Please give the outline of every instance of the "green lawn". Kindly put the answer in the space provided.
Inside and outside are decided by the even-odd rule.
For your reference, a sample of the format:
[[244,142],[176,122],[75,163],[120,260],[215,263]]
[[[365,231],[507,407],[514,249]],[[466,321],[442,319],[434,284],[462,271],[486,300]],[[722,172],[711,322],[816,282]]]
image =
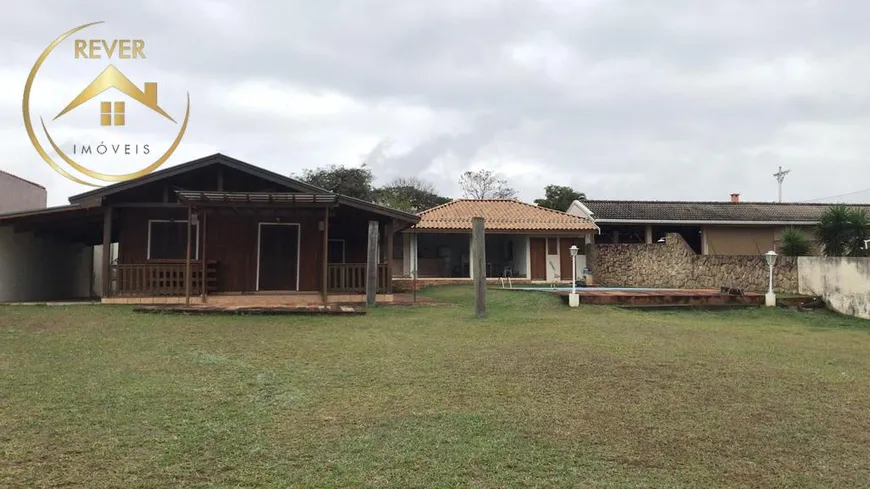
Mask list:
[[724,312],[640,312],[601,307],[570,309],[545,293],[489,291],[489,318],[475,321],[469,287],[450,287],[426,293],[454,305],[379,308],[354,317],[184,317],[135,314],[129,307],[97,306],[0,306],[0,487],[212,487],[395,487],[399,488],[478,487],[693,487],[870,488],[870,323],[827,313],[760,309]]

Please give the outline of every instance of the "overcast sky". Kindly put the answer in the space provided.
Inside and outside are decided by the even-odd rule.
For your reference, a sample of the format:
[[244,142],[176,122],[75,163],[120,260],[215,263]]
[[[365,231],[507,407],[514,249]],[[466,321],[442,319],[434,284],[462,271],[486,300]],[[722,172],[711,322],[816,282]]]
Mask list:
[[[706,1],[696,0],[510,0],[230,1],[207,0],[118,2],[29,0],[0,16],[0,37],[5,48],[0,67],[0,131],[4,152],[0,168],[47,186],[50,205],[64,204],[69,196],[90,189],[58,176],[36,153],[25,133],[20,105],[26,78],[37,57],[54,38],[81,23],[105,21],[72,37],[145,39],[147,60],[121,60],[119,65],[134,83],[160,81],[160,104],[177,122],[184,116],[184,93],[190,93],[191,111],[189,130],[167,166],[217,152],[287,175],[329,164],[356,166],[368,160],[380,184],[400,175],[428,178],[445,196],[460,197],[457,179],[462,170],[487,168],[502,174],[527,202],[541,196],[547,183],[569,185],[596,199],[728,200],[730,192],[741,192],[743,200],[775,201],[778,186],[772,175],[780,165],[791,170],[784,183],[784,200],[811,200],[870,188],[870,62],[870,3],[854,0]],[[71,38],[49,58],[34,87],[34,109],[49,120],[110,62],[105,60],[73,60]],[[63,144],[117,140],[103,128],[81,129],[82,121],[96,122],[96,108],[74,119],[51,121],[50,131]],[[132,114],[126,139],[166,147],[179,127],[169,122]],[[126,164],[105,159],[92,164],[103,169]],[[870,200],[870,192],[836,200]],[[129,165],[112,170],[117,173],[133,170]]]

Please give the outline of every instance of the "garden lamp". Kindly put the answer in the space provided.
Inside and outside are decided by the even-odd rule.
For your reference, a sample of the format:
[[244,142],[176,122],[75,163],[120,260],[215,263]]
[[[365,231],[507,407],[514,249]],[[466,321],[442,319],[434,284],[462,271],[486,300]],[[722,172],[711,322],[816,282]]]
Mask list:
[[576,293],[576,257],[578,253],[578,247],[572,244],[570,248],[570,252],[572,260],[572,293]]
[[569,295],[569,307],[579,307],[579,296],[576,291],[576,257],[578,253],[578,248],[575,244],[570,247],[570,253],[572,260],[572,287],[571,292]]
[[773,291],[773,268],[777,259],[777,255],[775,251],[771,250],[764,254],[765,260],[769,267],[769,287],[765,300],[767,306],[775,306],[775,295]]

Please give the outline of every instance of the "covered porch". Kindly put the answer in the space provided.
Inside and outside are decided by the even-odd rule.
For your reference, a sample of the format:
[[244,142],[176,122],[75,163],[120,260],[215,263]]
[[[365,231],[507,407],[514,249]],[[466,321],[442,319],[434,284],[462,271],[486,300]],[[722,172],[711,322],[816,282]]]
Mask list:
[[[416,269],[418,278],[469,278],[473,278],[472,267],[471,235],[467,233],[415,233],[408,232],[399,234],[396,238],[402,246],[399,255],[394,257],[393,276],[411,277],[411,271]],[[486,273],[487,277],[502,277],[529,278],[528,237],[517,234],[490,234],[485,237]]]
[[[425,280],[470,280],[474,278],[470,264],[475,262],[471,247],[472,219],[478,216],[484,218],[484,270],[487,278],[508,278],[523,281],[548,282],[569,282],[573,279],[572,264],[577,268],[577,277],[581,277],[585,262],[586,244],[591,242],[598,229],[589,219],[511,199],[458,199],[422,212],[418,223],[401,233],[401,243],[394,248],[393,263],[394,278],[404,285],[408,278]],[[579,253],[575,260],[571,260],[570,249],[572,245],[577,246]]]
[[[389,301],[391,297],[390,265],[383,253],[392,245],[392,221],[350,207],[340,207],[335,194],[176,191],[178,208],[129,205],[109,207],[105,215],[105,237],[117,235],[117,260],[105,255],[103,265],[109,279],[104,284],[103,301],[114,303],[194,303],[267,305],[292,303],[321,304],[336,302],[365,302],[368,272],[373,269],[377,275],[375,286],[378,300]],[[374,245],[373,256],[369,257],[369,242]]]

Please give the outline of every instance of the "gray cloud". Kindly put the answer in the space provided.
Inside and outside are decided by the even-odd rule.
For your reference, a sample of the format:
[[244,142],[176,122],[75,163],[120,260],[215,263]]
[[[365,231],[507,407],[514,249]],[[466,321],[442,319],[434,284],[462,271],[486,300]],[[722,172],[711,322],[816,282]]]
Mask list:
[[[266,1],[249,4],[202,0],[195,2],[28,2],[0,21],[3,43],[13,47],[2,68],[25,76],[34,59],[52,37],[79,23],[105,19],[107,32],[129,32],[148,40],[150,61],[191,90],[195,110],[184,146],[193,149],[213,148],[287,174],[325,164],[370,162],[380,181],[418,174],[433,181],[445,194],[457,195],[457,176],[465,169],[483,166],[506,173],[525,201],[538,197],[547,183],[568,183],[596,198],[727,199],[730,192],[741,192],[747,200],[772,200],[777,193],[773,173],[779,165],[793,169],[786,182],[786,198],[801,200],[849,192],[867,185],[854,177],[863,171],[870,146],[865,142],[870,104],[870,37],[864,24],[870,5],[856,0],[750,2],[517,0],[436,2],[375,0],[364,2]],[[291,99],[286,113],[261,111],[243,103],[225,104],[220,94],[249,81],[267,81],[282,90],[344,96],[356,105],[325,116],[295,117]],[[38,158],[19,143],[9,169],[26,175]],[[0,118],[10,135],[20,130],[20,116]],[[58,201],[80,189],[58,182]]]

